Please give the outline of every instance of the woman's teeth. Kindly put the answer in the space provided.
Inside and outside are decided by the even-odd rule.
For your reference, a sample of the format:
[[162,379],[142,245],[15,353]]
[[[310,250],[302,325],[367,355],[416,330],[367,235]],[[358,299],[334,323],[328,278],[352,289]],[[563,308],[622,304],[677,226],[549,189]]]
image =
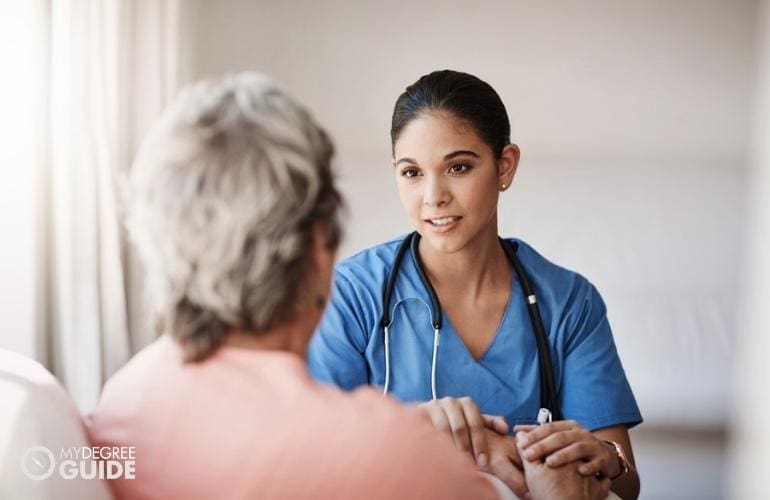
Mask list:
[[443,218],[433,219],[429,219],[429,220],[432,224],[440,226],[447,225],[459,219],[459,217],[445,217]]

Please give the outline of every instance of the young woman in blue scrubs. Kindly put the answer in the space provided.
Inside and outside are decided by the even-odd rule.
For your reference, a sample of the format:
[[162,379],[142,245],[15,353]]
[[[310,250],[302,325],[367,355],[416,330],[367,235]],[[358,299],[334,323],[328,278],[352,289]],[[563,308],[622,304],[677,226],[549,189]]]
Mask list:
[[[393,170],[401,201],[415,230],[421,235],[418,250],[428,279],[435,290],[443,310],[443,325],[436,366],[436,400],[431,399],[431,372],[433,337],[429,295],[418,275],[414,256],[408,251],[400,267],[390,307],[395,307],[390,333],[390,393],[404,402],[417,402],[429,414],[435,426],[450,433],[458,447],[469,451],[482,467],[488,462],[492,446],[489,428],[505,434],[507,423],[518,426],[526,460],[542,460],[553,467],[581,461],[580,472],[586,476],[600,474],[613,479],[612,490],[627,500],[638,496],[639,486],[628,430],[642,419],[616,350],[603,301],[595,287],[584,277],[548,261],[527,244],[517,239],[517,256],[534,287],[548,339],[559,401],[565,420],[533,428],[541,400],[537,348],[522,289],[498,239],[498,197],[511,186],[519,161],[519,148],[511,142],[507,112],[497,93],[486,83],[471,75],[452,71],[438,71],[420,78],[397,99],[392,121]],[[384,287],[403,236],[361,252],[337,265],[331,302],[309,348],[309,364],[315,378],[348,389],[367,384],[383,387],[385,380],[385,353],[381,321]]]

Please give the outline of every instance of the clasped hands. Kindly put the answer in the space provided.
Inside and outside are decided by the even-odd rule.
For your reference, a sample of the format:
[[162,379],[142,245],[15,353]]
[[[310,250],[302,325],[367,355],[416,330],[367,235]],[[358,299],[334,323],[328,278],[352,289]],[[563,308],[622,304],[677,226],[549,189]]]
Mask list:
[[481,414],[472,398],[447,398],[422,403],[418,407],[428,414],[435,428],[449,435],[457,448],[470,454],[481,471],[490,472],[505,482],[519,498],[548,498],[590,499],[607,497],[610,484],[609,478],[619,473],[620,466],[614,452],[603,442],[575,421],[559,421],[540,426],[522,425],[515,427],[516,439],[508,435],[508,425],[502,417]]

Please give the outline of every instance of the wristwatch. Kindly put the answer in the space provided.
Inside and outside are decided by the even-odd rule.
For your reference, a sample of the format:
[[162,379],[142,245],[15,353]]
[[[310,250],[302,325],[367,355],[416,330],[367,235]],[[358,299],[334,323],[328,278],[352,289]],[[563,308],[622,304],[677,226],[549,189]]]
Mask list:
[[629,469],[629,463],[626,458],[622,448],[620,444],[616,442],[612,441],[606,441],[605,439],[604,443],[610,445],[614,450],[617,456],[620,469],[619,473],[613,477],[609,478],[612,481],[628,473]]

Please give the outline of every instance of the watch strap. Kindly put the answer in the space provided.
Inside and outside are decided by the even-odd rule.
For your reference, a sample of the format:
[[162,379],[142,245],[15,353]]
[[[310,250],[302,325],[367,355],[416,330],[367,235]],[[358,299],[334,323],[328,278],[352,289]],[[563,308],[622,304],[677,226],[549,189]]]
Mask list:
[[608,478],[613,481],[618,478],[628,473],[629,469],[629,463],[626,458],[622,448],[620,444],[613,441],[609,441],[605,440],[604,442],[609,445],[613,448],[617,456],[620,469],[619,473],[613,477]]

